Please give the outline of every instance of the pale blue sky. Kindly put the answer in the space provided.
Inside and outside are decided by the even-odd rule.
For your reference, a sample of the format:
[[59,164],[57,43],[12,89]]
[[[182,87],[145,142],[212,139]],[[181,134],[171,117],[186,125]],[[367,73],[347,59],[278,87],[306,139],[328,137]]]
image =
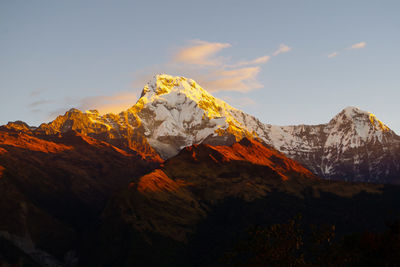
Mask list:
[[[247,87],[229,91],[221,86],[224,91],[215,92],[219,88],[211,88],[215,96],[223,98],[233,105],[259,118],[262,122],[282,125],[295,124],[314,124],[327,122],[344,107],[351,105],[374,113],[392,129],[400,134],[400,15],[400,1],[394,1],[214,1],[108,1],[0,0],[0,125],[15,120],[23,120],[33,125],[53,119],[55,115],[72,107],[85,108],[100,108],[106,106],[134,104],[136,95],[140,93],[146,79],[157,72],[186,75],[205,84],[212,84],[207,79],[218,79],[229,70],[240,70],[238,75],[243,75],[242,68],[251,68],[250,80],[243,80]],[[212,64],[177,59],[179,53],[199,44],[220,48],[207,56]],[[250,60],[270,56],[268,62],[250,65]],[[292,48],[284,53],[272,56],[282,44]],[[357,49],[349,49],[353,44],[365,43]],[[334,52],[338,53],[336,57],[327,58]]]

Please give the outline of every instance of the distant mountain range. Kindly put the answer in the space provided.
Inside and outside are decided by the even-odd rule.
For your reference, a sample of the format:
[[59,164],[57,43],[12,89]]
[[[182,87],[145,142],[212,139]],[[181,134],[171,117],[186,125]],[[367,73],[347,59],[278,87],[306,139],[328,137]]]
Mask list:
[[225,102],[212,96],[193,80],[182,77],[175,77],[162,74],[156,76],[144,88],[140,98],[134,106],[118,114],[101,115],[95,110],[83,112],[73,109],[49,123],[40,125],[37,129],[19,123],[10,123],[5,127],[13,129],[30,131],[35,134],[52,135],[73,130],[100,140],[105,141],[122,149],[133,150],[145,157],[155,157],[158,153],[164,160],[172,157],[185,147],[201,143],[223,145],[229,145],[245,137],[258,139],[298,161],[317,175],[326,179],[400,184],[400,137],[372,114],[353,107],[347,107],[326,124],[316,125],[279,126],[262,123],[254,117],[230,106]]

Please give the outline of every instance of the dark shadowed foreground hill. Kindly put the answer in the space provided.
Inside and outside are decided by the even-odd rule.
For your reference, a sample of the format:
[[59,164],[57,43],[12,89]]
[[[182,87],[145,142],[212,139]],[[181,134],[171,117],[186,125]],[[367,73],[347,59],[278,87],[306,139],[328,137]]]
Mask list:
[[95,224],[106,203],[111,195],[125,188],[131,179],[142,175],[158,166],[160,159],[146,160],[132,151],[128,152],[117,148],[109,144],[72,131],[67,133],[51,136],[34,136],[25,132],[6,130],[0,130],[0,237],[11,242],[33,258],[42,264],[55,264],[66,257],[75,258],[78,249],[85,232]]
[[333,225],[338,239],[345,235],[367,231],[384,231],[386,223],[400,217],[399,187],[357,183],[331,182],[316,178],[307,170],[297,163],[287,158],[283,154],[252,140],[244,139],[240,142],[229,146],[196,145],[185,149],[175,157],[169,160],[160,168],[138,179],[134,179],[126,190],[113,198],[103,212],[101,229],[94,239],[89,251],[82,260],[85,264],[96,266],[210,266],[226,264],[222,259],[244,239],[251,228],[285,223],[300,214],[302,218],[301,222],[307,229],[311,225]]
[[[21,129],[3,127],[0,132],[0,262],[28,266],[210,266],[230,263],[246,263],[247,256],[237,252],[236,247],[246,239],[250,229],[268,227],[273,224],[283,224],[282,229],[286,223],[301,213],[301,222],[306,228],[312,225],[334,225],[337,237],[366,230],[371,231],[384,231],[386,222],[399,218],[400,208],[399,187],[356,183],[332,182],[321,180],[297,162],[265,144],[245,138],[228,146],[203,144],[186,147],[177,155],[164,162],[157,156],[144,155],[129,147],[118,147],[75,131],[69,131],[52,135],[40,135],[21,125]],[[226,255],[234,255],[227,262]]]

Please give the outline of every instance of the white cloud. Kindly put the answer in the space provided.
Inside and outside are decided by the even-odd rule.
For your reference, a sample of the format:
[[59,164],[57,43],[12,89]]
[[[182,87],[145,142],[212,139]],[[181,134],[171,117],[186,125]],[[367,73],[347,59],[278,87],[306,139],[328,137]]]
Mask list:
[[[143,86],[144,80],[149,80],[155,73],[166,73],[174,75],[186,76],[195,80],[206,90],[211,92],[226,91],[246,92],[263,87],[261,83],[258,81],[257,77],[261,70],[261,65],[266,63],[271,59],[271,55],[266,55],[258,57],[252,60],[234,61],[227,57],[220,57],[219,54],[222,50],[232,46],[229,43],[211,42],[200,40],[192,40],[185,46],[180,48],[173,53],[170,61],[166,63],[154,66],[137,74],[137,78],[135,82],[135,86]],[[281,53],[285,53],[293,49],[284,44],[280,44],[279,49],[272,54],[276,56]]]
[[282,53],[284,53],[288,52],[292,50],[292,48],[284,44],[280,44],[279,48],[273,53],[273,56],[276,56]]
[[334,52],[330,54],[329,53],[327,57],[330,58],[332,58],[338,56],[339,52]]
[[241,61],[237,63],[232,65],[228,65],[228,67],[239,67],[251,65],[258,65],[263,64],[269,61],[270,60],[270,56],[262,56],[264,57],[259,57],[253,60],[249,61]]
[[37,88],[39,89],[36,89],[32,91],[31,90],[30,97],[35,97],[39,95],[46,90],[42,88]]
[[[366,42],[358,42],[360,43],[356,43],[348,47],[341,50],[340,50],[341,52],[347,50],[353,50],[360,49],[366,47]],[[335,52],[328,54],[327,58],[333,58],[339,55],[339,52],[335,51],[337,52]]]
[[[30,111],[37,113],[41,113],[46,114],[46,120],[50,121],[55,119],[55,117],[59,115],[64,113],[69,110],[73,107],[78,109],[84,112],[88,110],[98,110],[101,115],[111,113],[117,114],[121,112],[126,110],[134,105],[137,101],[139,95],[139,91],[122,91],[109,95],[100,95],[81,98],[72,98],[68,97],[52,101],[35,101],[30,105],[33,109]],[[45,109],[40,107],[45,104],[53,104],[49,107],[48,105]]]
[[34,101],[29,104],[29,107],[34,108],[35,108],[45,105],[50,104],[55,102],[54,100],[42,99],[43,100],[38,100]]
[[118,113],[127,109],[133,106],[136,102],[138,98],[138,92],[129,92],[125,91],[123,92],[119,92],[109,96],[98,96],[88,97],[81,99],[79,104],[77,108],[83,111],[93,109],[97,109],[100,114],[114,113]]
[[194,40],[190,42],[190,45],[184,47],[178,50],[173,57],[173,61],[179,63],[190,64],[195,65],[214,66],[222,64],[222,59],[214,57],[216,56],[214,55],[223,49],[232,46],[228,43],[212,43],[204,41],[198,40]]
[[[139,89],[157,73],[167,73],[173,75],[180,75],[192,78],[198,82],[204,89],[211,92],[226,91],[247,92],[264,86],[258,81],[257,77],[261,70],[261,65],[266,63],[271,59],[271,55],[264,55],[248,61],[230,62],[229,58],[218,57],[218,53],[222,50],[232,46],[228,43],[215,43],[199,40],[193,40],[187,45],[175,51],[170,61],[144,69],[138,73],[133,85]],[[64,98],[66,99],[53,102],[59,102],[59,108],[49,113],[51,118],[64,112],[74,106],[82,111],[94,109],[98,110],[100,114],[113,113],[118,113],[132,107],[136,102],[139,96],[139,91],[123,91],[110,95],[106,95],[87,97],[80,99]],[[52,102],[45,100],[38,100],[31,103],[31,109],[35,108],[35,112],[45,112],[45,110],[36,108],[43,105],[52,104]],[[286,45],[282,44],[278,48],[272,55],[276,56],[281,53],[286,53],[292,49]],[[248,98],[239,98],[240,104],[235,104],[236,106],[253,105],[254,101]],[[41,94],[39,90],[31,92],[32,97]]]
[[366,42],[361,42],[354,44],[347,48],[348,49],[360,49],[365,47],[366,46]]
[[228,96],[222,96],[221,99],[222,99],[231,105],[231,106],[243,108],[246,107],[253,107],[258,106],[258,103],[251,98],[247,97],[237,97],[239,98]]
[[262,84],[257,81],[257,76],[261,68],[257,66],[258,67],[253,67],[241,68],[229,70],[224,69],[216,70],[203,76],[200,76],[198,81],[201,86],[210,92],[227,91],[247,92],[254,89],[261,88]]

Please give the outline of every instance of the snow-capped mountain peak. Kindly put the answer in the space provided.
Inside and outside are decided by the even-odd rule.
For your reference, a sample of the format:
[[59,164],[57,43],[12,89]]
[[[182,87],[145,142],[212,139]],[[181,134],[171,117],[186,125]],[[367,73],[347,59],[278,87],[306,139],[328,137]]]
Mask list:
[[376,117],[373,113],[362,110],[361,109],[357,107],[349,106],[344,109],[333,118],[333,120],[339,120],[340,122],[340,118],[345,118],[355,123],[370,123],[375,130],[384,132],[386,131],[390,131],[389,127],[379,120]]
[[363,113],[364,114],[369,113],[365,111],[364,111],[357,107],[353,106],[349,106],[345,108],[339,113],[339,114],[343,112],[346,116],[351,117],[352,117],[357,114]]
[[[342,133],[346,132],[349,136],[350,134],[352,140],[360,139],[364,141],[370,140],[374,138],[382,139],[386,132],[392,132],[384,123],[377,119],[375,115],[369,112],[360,109],[356,107],[346,107],[331,120],[328,125],[328,129],[331,131]],[[349,138],[350,141],[350,135]]]
[[163,102],[172,106],[180,105],[186,98],[196,103],[204,112],[209,119],[229,116],[229,110],[237,110],[225,102],[212,96],[197,83],[194,80],[179,76],[173,76],[165,74],[158,74],[145,86],[140,97],[144,103],[155,102]]
[[254,135],[248,129],[252,128],[248,124],[260,123],[255,118],[242,112],[223,101],[214,97],[193,80],[183,77],[164,74],[158,74],[144,87],[141,97],[137,102],[129,111],[136,116],[143,130],[144,135],[152,146],[156,148],[163,157],[167,158],[176,154],[181,148],[202,142],[207,138],[215,138],[229,135],[234,136],[237,141],[246,136],[249,137]]

